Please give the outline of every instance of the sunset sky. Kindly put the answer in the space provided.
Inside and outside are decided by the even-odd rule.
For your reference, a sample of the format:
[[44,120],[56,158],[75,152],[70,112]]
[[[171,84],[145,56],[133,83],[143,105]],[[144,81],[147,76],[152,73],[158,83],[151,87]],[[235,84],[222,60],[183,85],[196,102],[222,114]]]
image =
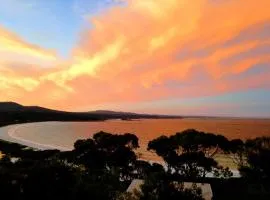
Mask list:
[[103,109],[163,114],[241,116],[270,117],[270,0],[265,0],[0,0],[0,101],[13,101],[26,105],[36,105],[71,111],[83,111]]

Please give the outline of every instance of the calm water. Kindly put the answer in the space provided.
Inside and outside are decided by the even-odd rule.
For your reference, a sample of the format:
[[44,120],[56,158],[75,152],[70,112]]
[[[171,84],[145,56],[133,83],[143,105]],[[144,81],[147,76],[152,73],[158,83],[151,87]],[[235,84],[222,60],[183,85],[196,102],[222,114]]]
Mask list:
[[252,138],[259,136],[270,136],[270,120],[235,119],[190,119],[153,119],[133,121],[112,120],[103,122],[49,122],[35,123],[23,125],[19,125],[15,131],[14,126],[6,127],[5,130],[10,132],[12,136],[19,140],[30,141],[34,144],[39,145],[41,144],[59,146],[72,149],[74,143],[77,139],[88,138],[98,131],[104,131],[112,133],[127,133],[127,132],[136,134],[139,138],[140,142],[142,157],[146,159],[150,159],[154,156],[146,150],[148,141],[149,141],[161,135],[170,135],[189,128],[197,129],[203,131],[221,134],[231,139],[234,138],[239,138],[243,139]]

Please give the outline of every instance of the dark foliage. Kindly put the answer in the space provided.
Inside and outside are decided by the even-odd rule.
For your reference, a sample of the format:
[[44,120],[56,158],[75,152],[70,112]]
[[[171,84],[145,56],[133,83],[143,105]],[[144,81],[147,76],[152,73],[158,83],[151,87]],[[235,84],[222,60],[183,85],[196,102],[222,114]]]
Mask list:
[[239,167],[242,175],[248,178],[260,181],[263,179],[270,179],[270,138],[264,137],[259,137],[261,138],[256,138],[251,140],[247,140],[245,144],[246,164]]
[[[223,174],[224,170],[212,157],[220,150],[227,152],[229,149],[229,142],[224,136],[201,132],[197,131],[193,129],[190,129],[171,136],[170,137],[162,136],[154,140],[149,142],[148,146],[148,150],[154,150],[158,155],[162,157],[167,164],[170,172],[175,173],[184,177],[194,178],[199,177],[205,177],[207,173],[215,171],[217,176]],[[228,169],[224,171],[228,172]],[[230,173],[226,174],[230,176]]]
[[[120,135],[103,132],[99,132],[89,139],[75,141],[73,151],[62,152],[55,150],[38,151],[22,145],[6,142],[0,140],[0,150],[4,155],[0,160],[0,190],[2,199],[16,199],[20,200],[39,199],[77,199],[118,200],[133,179],[142,179],[146,182],[141,189],[141,193],[136,194],[136,199],[145,200],[181,199],[185,200],[202,200],[201,191],[195,186],[189,189],[183,187],[183,182],[204,182],[211,183],[215,199],[270,199],[270,180],[270,138],[258,138],[244,142],[240,140],[228,140],[223,136],[200,132],[195,130],[187,130],[169,137],[162,136],[150,142],[147,149],[155,151],[168,164],[168,171],[160,164],[138,160],[135,151],[139,146],[138,138],[134,135],[129,133]],[[239,179],[230,178],[230,172],[219,165],[212,157],[218,152],[233,154],[240,168],[243,178]],[[205,173],[211,172],[227,179],[207,178]]]
[[173,181],[165,174],[167,173],[151,173],[151,175],[147,177],[144,184],[143,184],[141,188],[141,193],[137,194],[138,199],[143,200],[179,200],[177,199],[186,200],[203,200],[202,195],[201,189],[200,189],[195,185],[191,188],[185,188],[182,182],[177,181]]

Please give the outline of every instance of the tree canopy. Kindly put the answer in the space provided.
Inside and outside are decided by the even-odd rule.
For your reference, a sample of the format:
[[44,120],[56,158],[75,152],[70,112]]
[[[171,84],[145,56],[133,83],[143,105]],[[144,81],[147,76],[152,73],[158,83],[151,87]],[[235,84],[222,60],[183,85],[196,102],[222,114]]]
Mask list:
[[201,132],[193,129],[189,129],[182,132],[177,133],[169,137],[165,136],[160,136],[160,137],[149,142],[148,146],[148,150],[152,150],[162,157],[167,164],[171,172],[187,177],[197,178],[198,177],[205,177],[207,173],[215,171],[215,175],[222,173],[223,169],[212,157],[220,150],[225,151],[229,151],[229,142],[224,136]]
[[[37,198],[42,199],[53,199],[57,198],[76,199],[86,198],[91,199],[105,200],[109,199],[116,200],[149,200],[177,199],[202,200],[201,190],[195,186],[189,189],[183,187],[183,181],[194,181],[198,180],[211,183],[212,180],[216,180],[227,188],[230,187],[229,183],[235,179],[230,179],[231,173],[229,169],[221,166],[213,157],[218,153],[222,153],[232,157],[237,164],[242,175],[243,182],[262,183],[270,183],[270,138],[264,137],[243,141],[239,139],[229,140],[223,136],[190,129],[170,136],[161,136],[149,142],[148,149],[163,158],[168,168],[156,163],[151,163],[138,159],[135,151],[139,146],[139,140],[136,135],[130,133],[122,134],[114,134],[103,132],[98,132],[91,138],[75,141],[73,150],[62,152],[58,150],[48,150],[42,151],[29,148],[25,146],[0,140],[0,150],[3,154],[0,160],[0,186],[1,196],[20,200]],[[133,179],[143,179],[144,183],[141,188],[141,192],[132,196],[126,195],[125,191]],[[209,173],[214,175],[220,179],[205,177]]]

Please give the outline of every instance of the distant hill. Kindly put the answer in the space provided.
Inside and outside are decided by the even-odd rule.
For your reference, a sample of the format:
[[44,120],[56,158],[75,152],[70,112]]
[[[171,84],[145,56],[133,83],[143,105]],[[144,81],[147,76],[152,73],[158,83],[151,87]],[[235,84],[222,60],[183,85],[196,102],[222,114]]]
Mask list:
[[90,111],[89,113],[105,114],[120,115],[139,115],[137,113],[127,112],[116,111],[104,110],[97,110],[95,111]]
[[24,106],[21,105],[17,103],[11,102],[0,102],[0,112],[3,111],[19,111],[23,110]]
[[128,112],[121,112],[105,110],[99,110],[87,112],[70,112],[54,110],[37,106],[24,106],[20,104],[13,102],[0,102],[0,126],[9,124],[18,123],[32,122],[47,121],[91,121],[113,119],[117,119],[128,120],[144,118],[180,118],[179,116],[175,116],[144,114],[140,114]]
[[48,112],[62,112],[64,111],[59,111],[50,109],[37,106],[24,106],[20,104],[13,102],[0,102],[0,112],[15,112],[22,111],[20,112],[26,111],[30,111],[43,112],[47,111]]

